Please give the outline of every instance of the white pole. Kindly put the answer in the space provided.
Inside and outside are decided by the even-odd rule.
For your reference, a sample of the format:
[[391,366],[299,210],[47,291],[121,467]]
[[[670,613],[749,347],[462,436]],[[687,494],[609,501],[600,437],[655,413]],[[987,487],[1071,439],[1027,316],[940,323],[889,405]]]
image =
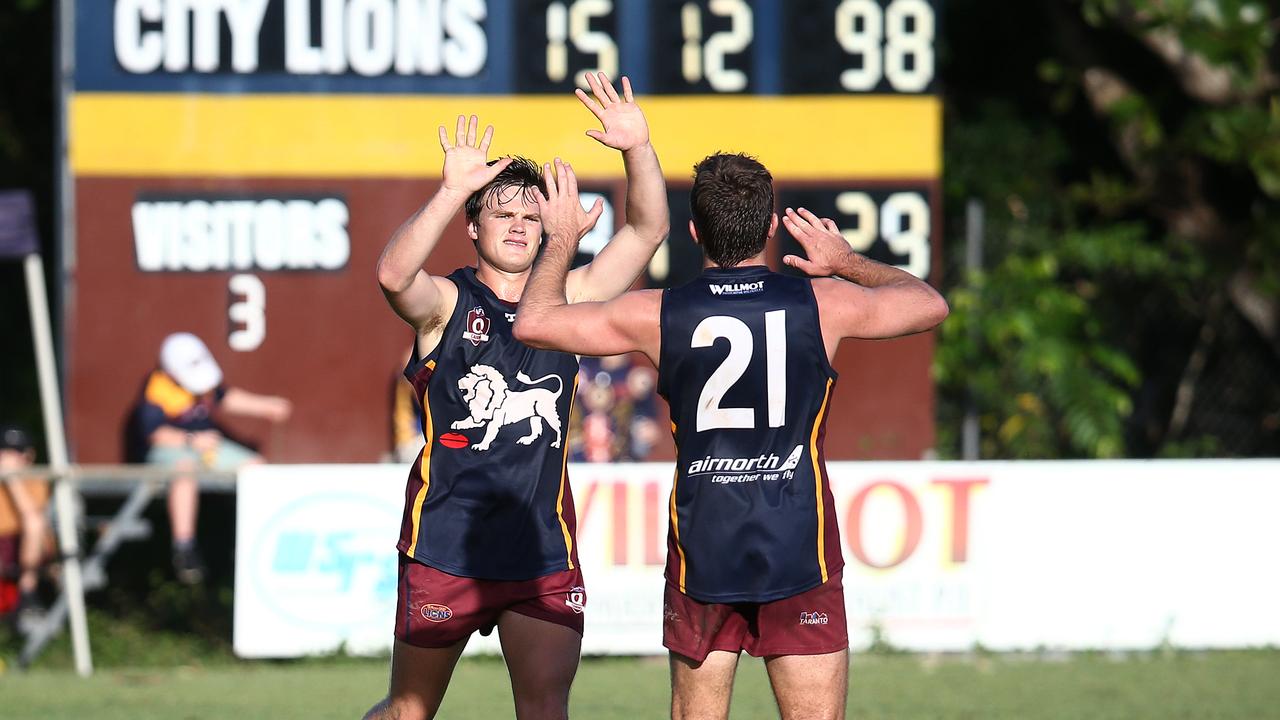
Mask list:
[[42,260],[38,253],[26,255],[24,265],[44,422],[50,466],[55,473],[55,502],[59,543],[63,560],[63,591],[67,597],[76,671],[82,678],[91,675],[93,670],[90,650],[78,538],[79,521],[72,485],[66,475],[69,465],[54,354]]

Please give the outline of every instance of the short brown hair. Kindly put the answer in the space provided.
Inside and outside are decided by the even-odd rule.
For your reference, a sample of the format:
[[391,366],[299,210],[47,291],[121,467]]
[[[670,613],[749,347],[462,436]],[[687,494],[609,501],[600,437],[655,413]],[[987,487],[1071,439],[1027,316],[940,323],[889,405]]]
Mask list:
[[770,228],[774,202],[772,175],[755,157],[741,153],[714,153],[694,165],[694,181],[690,199],[693,222],[707,257],[719,267],[732,267],[760,253],[764,248]]
[[[507,200],[519,193],[526,193],[533,189],[537,189],[545,199],[546,195],[545,182],[538,164],[527,158],[517,156],[512,158],[512,162],[491,181],[468,198],[465,205],[466,218],[469,223],[477,220],[481,209],[489,198],[496,196],[498,203]],[[487,164],[492,165],[499,160],[493,160]]]

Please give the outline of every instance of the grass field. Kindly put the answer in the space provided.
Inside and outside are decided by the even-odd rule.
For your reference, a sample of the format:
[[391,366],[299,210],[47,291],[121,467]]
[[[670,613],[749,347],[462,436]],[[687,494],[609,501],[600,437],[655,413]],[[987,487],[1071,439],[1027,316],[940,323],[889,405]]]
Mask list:
[[[1122,656],[1083,654],[1050,659],[1004,656],[942,658],[908,655],[857,655],[852,660],[850,718],[907,720],[994,719],[1242,719],[1280,718],[1280,650],[1242,652],[1156,653]],[[289,663],[245,663],[165,669],[105,670],[84,681],[65,671],[6,672],[0,676],[0,716],[6,720],[91,718],[95,720],[308,718],[356,718],[382,694],[386,680],[386,662],[343,659]],[[584,720],[666,718],[668,698],[666,660],[650,659],[586,659],[573,689],[571,715]],[[490,720],[512,717],[508,680],[499,658],[469,658],[462,661],[439,717],[451,720]],[[777,718],[761,662],[744,657],[736,683],[732,719]]]

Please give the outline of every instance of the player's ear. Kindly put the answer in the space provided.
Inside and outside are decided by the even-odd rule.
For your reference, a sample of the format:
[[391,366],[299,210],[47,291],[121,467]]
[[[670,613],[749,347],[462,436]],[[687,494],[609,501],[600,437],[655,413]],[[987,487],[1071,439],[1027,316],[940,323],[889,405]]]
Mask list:
[[468,220],[466,225],[468,237],[474,242],[478,240],[478,221],[472,220]]
[[699,245],[701,244],[698,235],[695,225],[692,219],[688,223],[688,227],[690,235],[694,243]]
[[770,225],[766,239],[771,241],[776,234],[779,222],[779,217],[777,213],[772,213],[771,218]]

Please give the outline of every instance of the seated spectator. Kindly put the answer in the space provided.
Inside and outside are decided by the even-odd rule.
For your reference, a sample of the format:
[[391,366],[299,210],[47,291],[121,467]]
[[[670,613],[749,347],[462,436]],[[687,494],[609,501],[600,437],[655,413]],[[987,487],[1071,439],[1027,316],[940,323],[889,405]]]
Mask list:
[[[38,596],[39,572],[43,563],[54,554],[46,511],[49,495],[48,480],[9,475],[0,484],[0,578],[7,582],[17,581],[16,617],[18,630],[25,633],[44,613]],[[35,459],[34,445],[25,431],[15,426],[2,426],[0,430],[0,473],[19,471],[32,465]]]
[[167,337],[162,344],[157,368],[147,377],[133,414],[134,436],[142,442],[144,462],[175,470],[168,492],[168,509],[171,525],[174,570],[181,583],[196,584],[203,580],[204,566],[195,542],[199,493],[199,486],[193,473],[204,470],[231,471],[263,461],[261,455],[229,438],[215,422],[213,415],[215,409],[228,414],[259,418],[278,423],[287,420],[293,408],[286,398],[258,394],[223,384],[222,371],[204,343],[191,333],[176,333]]
[[579,387],[570,421],[570,439],[571,457],[576,462],[642,461],[647,459],[658,440],[660,431],[656,418],[655,371],[631,354],[599,358],[583,357],[580,362]]

